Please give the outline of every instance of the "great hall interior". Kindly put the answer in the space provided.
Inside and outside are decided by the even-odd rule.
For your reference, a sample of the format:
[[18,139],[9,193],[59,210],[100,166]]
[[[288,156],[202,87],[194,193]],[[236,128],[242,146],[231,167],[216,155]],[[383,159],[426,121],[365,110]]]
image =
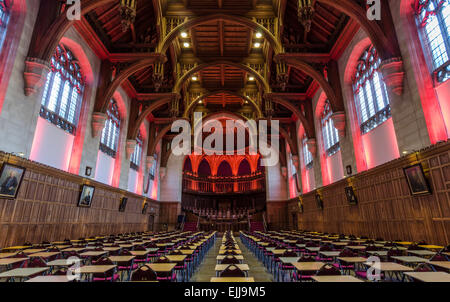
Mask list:
[[[0,0],[0,282],[103,282],[108,281],[205,282],[389,282],[450,282],[450,0],[189,0]],[[272,163],[267,152],[252,149],[254,137],[248,127],[242,132],[234,125],[257,125],[256,138],[268,137],[267,148],[277,159]],[[173,127],[178,122],[188,124],[187,154],[174,152],[173,147],[181,131]],[[209,152],[235,141],[231,152]]]

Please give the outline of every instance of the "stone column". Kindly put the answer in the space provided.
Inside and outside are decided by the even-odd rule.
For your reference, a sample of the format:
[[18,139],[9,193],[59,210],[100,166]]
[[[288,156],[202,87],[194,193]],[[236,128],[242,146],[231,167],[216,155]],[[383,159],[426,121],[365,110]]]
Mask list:
[[408,84],[405,80],[405,74],[403,66],[403,62],[401,58],[391,58],[382,62],[380,68],[384,82],[386,83],[390,100],[391,113],[396,135],[400,155],[405,151],[419,150],[429,145],[430,143],[428,136],[422,133],[428,134],[424,116],[422,109],[421,104],[416,104],[410,94],[410,90],[405,88]]

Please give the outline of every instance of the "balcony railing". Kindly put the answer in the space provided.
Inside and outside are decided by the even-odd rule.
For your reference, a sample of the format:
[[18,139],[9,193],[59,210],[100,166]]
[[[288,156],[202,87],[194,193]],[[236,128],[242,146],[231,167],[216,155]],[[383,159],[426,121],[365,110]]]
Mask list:
[[190,192],[215,193],[221,194],[230,193],[239,193],[261,191],[265,189],[265,174],[261,172],[255,174],[244,176],[220,177],[218,176],[200,177],[185,171],[183,179],[183,192]]

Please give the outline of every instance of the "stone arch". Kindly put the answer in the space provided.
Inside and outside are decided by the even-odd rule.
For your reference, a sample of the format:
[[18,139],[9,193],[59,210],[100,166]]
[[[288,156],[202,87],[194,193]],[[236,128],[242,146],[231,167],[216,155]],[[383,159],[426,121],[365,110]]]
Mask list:
[[224,93],[239,97],[247,101],[253,106],[257,113],[257,117],[259,118],[263,118],[264,116],[260,108],[256,102],[248,97],[236,92],[228,90],[219,90],[215,91],[209,92],[199,97],[186,107],[186,108],[183,115],[184,118],[189,118],[190,115],[196,104],[201,101],[208,97],[213,96],[220,93]]
[[139,116],[134,124],[129,126],[129,130],[128,137],[130,139],[136,139],[138,132],[140,126],[148,115],[150,115],[153,111],[154,110],[166,104],[170,103],[172,99],[175,96],[171,95],[166,95],[166,96],[158,100],[151,103]]
[[[370,38],[378,52],[382,60],[401,56],[399,48],[397,43],[393,43],[385,34],[382,29],[376,21],[370,21],[367,17],[367,12],[360,6],[355,2],[351,0],[317,0],[317,1],[327,5],[336,9],[356,20],[364,30]],[[388,5],[386,1],[382,6]]]
[[244,26],[250,29],[261,32],[267,40],[274,50],[275,54],[281,53],[283,50],[282,46],[274,35],[268,30],[265,27],[251,19],[235,15],[217,14],[213,14],[211,15],[207,15],[191,19],[179,25],[170,32],[159,44],[155,52],[165,53],[171,44],[182,31],[216,20],[221,20],[236,23],[240,25]]
[[287,100],[274,96],[273,99],[272,97],[273,102],[277,103],[285,107],[291,111],[292,111],[295,116],[299,119],[305,130],[306,134],[308,138],[315,138],[315,133],[313,121],[308,121],[308,120],[298,108],[293,104]]
[[188,79],[194,74],[199,72],[203,69],[219,65],[227,65],[241,69],[253,75],[262,87],[265,92],[270,92],[270,86],[264,78],[257,72],[253,69],[241,63],[219,60],[221,61],[216,61],[209,63],[204,63],[197,66],[193,68],[187,72],[178,80],[173,89],[173,93],[180,93],[183,84]]

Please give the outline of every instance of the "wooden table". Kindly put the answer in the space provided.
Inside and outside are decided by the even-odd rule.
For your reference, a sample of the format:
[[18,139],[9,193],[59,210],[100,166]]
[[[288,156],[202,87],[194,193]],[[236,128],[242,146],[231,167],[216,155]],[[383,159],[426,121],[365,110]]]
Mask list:
[[433,266],[435,266],[449,270],[450,270],[450,261],[428,261],[429,264]]
[[181,250],[181,249],[177,251],[180,251],[182,254],[187,255],[191,255],[196,251],[194,250],[183,250],[185,249]]
[[0,259],[12,257],[16,255],[18,253],[0,253]]
[[367,258],[361,257],[338,257],[337,259],[341,261],[343,261],[349,263],[363,263],[367,261]]
[[40,282],[53,283],[58,283],[69,282],[73,281],[71,280],[65,276],[38,276],[36,277],[35,277],[26,281],[27,282]]
[[28,278],[33,275],[45,272],[50,268],[47,267],[43,267],[39,268],[19,268],[7,271],[0,273],[0,278],[19,278],[24,279]]
[[222,250],[218,252],[222,255],[227,253],[229,252],[233,252],[234,251],[235,253],[240,255],[241,253],[242,255],[242,251],[240,250]]
[[22,262],[29,260],[26,258],[4,258],[0,259],[0,266],[6,266],[8,269],[11,265]]
[[443,272],[405,272],[404,274],[410,277],[419,281],[426,282],[450,282],[450,274]]
[[339,256],[339,254],[342,252],[336,251],[321,251],[318,253],[326,257],[334,257],[332,258]]
[[29,249],[22,251],[26,254],[33,254],[37,253],[44,252],[47,250],[45,249]]
[[90,252],[85,252],[79,255],[82,257],[95,257],[104,255],[108,252],[106,251],[88,251]]
[[143,251],[130,251],[130,253],[134,256],[145,256],[151,252],[147,250]]
[[80,263],[81,261],[81,259],[56,259],[58,260],[51,261],[47,263],[47,266],[65,267],[71,266],[75,264],[76,263]]
[[413,264],[420,263],[428,262],[428,260],[427,259],[415,256],[392,256],[393,259],[398,260],[404,263],[409,263]]
[[169,261],[174,262],[179,262],[184,261],[187,257],[187,255],[167,255],[165,256],[168,260],[169,258]]
[[317,282],[365,282],[355,277],[347,275],[343,275],[341,276],[312,276],[311,278]]
[[0,250],[4,251],[19,250],[23,250],[29,248],[31,248],[31,246],[13,246],[11,247],[7,247]]
[[432,245],[420,245],[418,246],[426,249],[439,250],[440,250],[444,248],[444,246]]
[[248,272],[250,269],[248,265],[249,264],[218,264],[215,266],[216,276],[220,275],[219,274],[219,273],[227,269],[230,265],[234,265],[237,267],[247,275],[245,276],[248,276]]
[[104,247],[103,250],[109,252],[115,252],[120,250],[122,248],[118,247]]
[[175,268],[176,264],[174,263],[151,263],[146,265],[151,268],[151,269],[157,273],[170,272]]
[[86,250],[86,248],[68,248],[61,251],[64,252],[74,252],[78,253],[78,252]]
[[33,257],[47,258],[48,258],[62,254],[59,252],[38,252],[40,253],[36,253],[29,255],[30,258]]
[[74,269],[73,272],[74,274],[87,275],[91,275],[97,273],[105,273],[116,268],[116,265],[87,265]]
[[404,280],[404,276],[403,273],[406,272],[410,272],[414,270],[413,268],[407,266],[392,262],[380,262],[376,263],[365,263],[363,264],[370,267],[375,266],[373,267],[377,269],[378,268],[381,272],[385,272],[392,280],[394,276],[398,279],[402,281]]
[[412,254],[418,256],[433,256],[437,253],[435,252],[433,252],[428,250],[408,250],[407,253]]
[[115,263],[122,262],[127,262],[132,260],[136,257],[134,256],[111,256],[107,258],[111,260],[111,261]]
[[284,264],[290,264],[298,261],[299,258],[300,260],[300,257],[279,257],[280,261]]
[[325,264],[326,263],[320,262],[295,262],[291,264],[297,269],[297,270],[300,274],[300,276],[302,272],[317,271],[322,268]]
[[212,277],[210,281],[211,282],[255,282],[253,277]]

